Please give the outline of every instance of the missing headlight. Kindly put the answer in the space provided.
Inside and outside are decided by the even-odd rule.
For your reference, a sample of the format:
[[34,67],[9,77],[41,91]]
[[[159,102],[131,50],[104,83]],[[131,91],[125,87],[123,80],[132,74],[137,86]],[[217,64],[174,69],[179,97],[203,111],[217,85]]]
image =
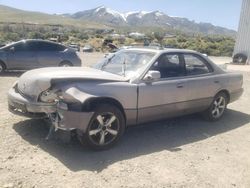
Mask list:
[[40,94],[39,100],[42,102],[51,103],[52,103],[56,102],[58,99],[58,95],[56,91],[54,90],[47,90],[43,92]]

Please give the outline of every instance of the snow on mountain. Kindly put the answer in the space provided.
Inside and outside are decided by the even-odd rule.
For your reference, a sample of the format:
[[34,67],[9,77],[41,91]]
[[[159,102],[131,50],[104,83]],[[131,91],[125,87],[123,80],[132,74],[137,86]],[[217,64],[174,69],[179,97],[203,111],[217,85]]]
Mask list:
[[126,18],[125,14],[123,14],[117,11],[113,10],[109,8],[107,8],[103,6],[102,6],[100,7],[99,7],[95,9],[94,8],[94,12],[98,14],[100,12],[98,11],[103,11],[107,13],[108,14],[110,14],[117,18],[122,18],[126,23]]
[[186,18],[182,18],[174,16],[169,16],[163,12],[157,11],[135,11],[123,13],[113,10],[104,6],[101,6],[94,9],[78,12],[68,16],[75,19],[96,22],[107,25],[116,27],[119,26],[148,27],[158,27],[169,28],[183,31],[192,33],[197,32],[207,34],[235,34],[235,31],[230,30],[225,28],[215,26],[211,24],[198,23],[191,21]]
[[82,12],[78,12],[72,15],[72,17],[77,18],[83,18],[90,17],[90,15],[95,16],[96,16],[96,18],[104,17],[108,15],[112,15],[113,17],[117,19],[121,19],[125,22],[127,22],[127,18],[133,16],[138,18],[142,18],[146,15],[150,14],[154,14],[157,17],[164,16],[165,14],[159,11],[137,11],[122,13],[119,12],[111,9],[104,6],[102,6],[95,8],[95,9],[83,11]]

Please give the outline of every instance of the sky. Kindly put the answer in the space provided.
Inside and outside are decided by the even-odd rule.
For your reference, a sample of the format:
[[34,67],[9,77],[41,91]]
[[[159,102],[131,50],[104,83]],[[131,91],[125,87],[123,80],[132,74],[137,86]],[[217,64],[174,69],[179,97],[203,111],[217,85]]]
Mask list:
[[218,26],[226,27],[227,28],[237,30],[240,14],[242,0],[69,0],[10,0],[0,0],[0,4],[20,9],[32,11],[36,11],[43,12],[51,14],[58,13],[74,13],[78,11],[81,11],[95,8],[99,6],[105,6],[110,8],[121,12],[136,11],[142,10],[145,11],[153,11],[158,10],[163,12],[168,15],[173,16],[184,17],[197,22],[208,22]]

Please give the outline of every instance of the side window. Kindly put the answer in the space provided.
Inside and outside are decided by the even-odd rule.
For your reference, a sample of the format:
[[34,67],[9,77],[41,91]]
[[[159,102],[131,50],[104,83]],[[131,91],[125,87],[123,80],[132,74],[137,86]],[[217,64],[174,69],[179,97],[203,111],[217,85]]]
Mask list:
[[61,51],[65,50],[65,47],[61,45],[47,42],[38,42],[37,47],[40,51]]
[[18,43],[12,47],[16,48],[15,49],[15,51],[19,52],[20,51],[28,51],[28,44],[24,42],[19,42],[21,43]]
[[38,42],[37,45],[38,50],[41,51],[49,51],[50,46],[49,46],[47,42]]
[[65,50],[65,47],[59,44],[55,44],[51,43],[50,46],[50,50],[53,51],[61,51]]
[[27,46],[27,49],[30,51],[38,51],[39,49],[38,48],[38,44],[40,43],[36,42],[29,42]]
[[204,59],[203,59],[197,55],[191,54],[184,54],[185,63],[186,69],[186,74],[189,75],[196,75],[205,74],[211,72],[211,67],[208,67],[208,66]]
[[57,50],[59,51],[63,51],[67,48],[66,47],[62,45],[58,45]]
[[156,70],[160,72],[161,76],[161,78],[165,78],[183,76],[184,74],[184,69],[182,65],[180,60],[180,56],[177,54],[172,53],[170,54],[165,54],[161,55],[158,59],[153,65],[150,69],[151,70]]

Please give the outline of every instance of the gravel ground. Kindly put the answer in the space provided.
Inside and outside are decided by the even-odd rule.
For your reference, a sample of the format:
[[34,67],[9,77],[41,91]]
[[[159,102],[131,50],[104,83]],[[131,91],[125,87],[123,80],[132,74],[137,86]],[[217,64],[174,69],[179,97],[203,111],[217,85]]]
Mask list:
[[[218,122],[211,123],[203,121],[199,116],[194,115],[177,118],[151,124],[128,128],[120,143],[110,150],[101,152],[93,152],[82,146],[75,140],[68,144],[56,139],[48,141],[44,139],[48,131],[45,121],[28,119],[16,116],[8,112],[6,93],[20,74],[16,73],[8,73],[0,77],[0,158],[0,187],[107,187],[190,187],[194,188],[207,187],[250,187],[250,110],[249,106],[250,102],[250,74],[248,66],[229,66],[230,70],[244,70],[244,95],[237,102],[230,104],[224,117]],[[100,58],[104,54],[83,54],[83,59],[90,64]]]

